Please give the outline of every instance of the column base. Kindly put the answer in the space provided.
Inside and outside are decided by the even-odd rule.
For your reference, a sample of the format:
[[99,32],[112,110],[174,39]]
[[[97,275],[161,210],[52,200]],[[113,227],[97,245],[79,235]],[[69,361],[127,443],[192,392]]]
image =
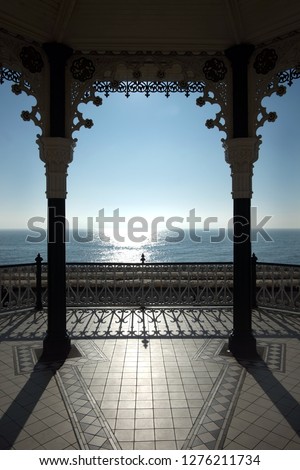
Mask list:
[[62,360],[66,359],[70,351],[71,347],[71,341],[69,336],[66,332],[63,337],[56,337],[51,335],[47,332],[45,337],[43,341],[43,351],[42,355],[41,360],[46,360],[50,361],[55,360]]
[[233,331],[229,336],[228,349],[235,357],[245,359],[255,359],[260,358],[256,348],[256,340],[252,334],[253,333],[238,333]]

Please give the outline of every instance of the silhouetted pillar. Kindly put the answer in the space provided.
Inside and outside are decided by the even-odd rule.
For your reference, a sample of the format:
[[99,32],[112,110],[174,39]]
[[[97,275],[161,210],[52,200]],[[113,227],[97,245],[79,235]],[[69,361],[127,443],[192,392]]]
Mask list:
[[250,355],[248,356],[256,355],[256,341],[252,333],[252,272],[251,249],[251,205],[252,185],[253,163],[257,160],[258,156],[259,139],[255,138],[248,137],[242,138],[228,139],[224,144],[226,161],[230,164],[232,180],[233,214],[233,249],[234,271],[233,276],[234,280],[233,303],[233,330],[229,339],[229,348],[233,354],[243,356]]
[[252,307],[251,303],[252,297],[251,268],[251,205],[253,164],[258,158],[259,141],[258,137],[249,137],[248,130],[248,62],[254,48],[250,45],[239,45],[227,50],[226,54],[232,63],[233,107],[233,138],[227,139],[224,143],[226,161],[230,164],[232,180],[233,214],[233,254],[234,270],[233,277],[234,281],[233,302],[233,329],[229,339],[229,349],[236,356],[256,356],[256,341],[252,332]]
[[46,171],[48,208],[48,328],[43,344],[43,355],[48,358],[56,358],[65,357],[70,349],[70,339],[67,333],[66,324],[66,268],[65,235],[66,228],[65,215],[65,208],[67,168],[73,157],[74,141],[65,135],[65,103],[66,99],[65,92],[65,68],[67,60],[73,52],[70,48],[61,44],[53,43],[43,45],[49,60],[50,73],[49,126],[49,136],[39,138],[40,158],[45,164]]

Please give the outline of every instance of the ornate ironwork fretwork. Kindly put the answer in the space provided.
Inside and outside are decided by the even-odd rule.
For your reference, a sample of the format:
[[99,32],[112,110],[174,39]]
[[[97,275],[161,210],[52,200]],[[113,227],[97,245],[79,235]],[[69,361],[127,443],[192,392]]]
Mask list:
[[144,93],[147,98],[153,93],[163,93],[167,98],[173,93],[184,93],[187,97],[192,93],[203,92],[205,86],[204,82],[190,82],[186,81],[174,82],[156,81],[158,82],[144,81],[96,81],[93,85],[94,90],[99,93],[103,93],[107,97],[112,93],[123,93],[127,97],[129,97],[131,93]]
[[227,72],[227,69],[223,61],[219,59],[214,58],[207,61],[206,62],[203,68],[203,72],[208,81],[209,80],[210,80],[214,82],[218,82],[224,79]]
[[[13,93],[16,95],[20,95],[23,91],[29,96],[35,96],[30,83],[26,80],[21,72],[15,71],[5,67],[1,67],[0,70],[0,85],[4,83],[5,80],[10,81],[14,83],[11,88]],[[28,121],[32,120],[37,127],[43,128],[43,123],[39,105],[37,104],[31,107],[31,111],[25,110],[21,111],[21,117],[24,121]]]
[[300,78],[300,63],[298,66],[281,72],[277,74],[279,84],[286,84],[289,86],[291,86],[295,80]]
[[[107,97],[112,93],[120,93],[125,94],[126,97],[129,97],[131,93],[144,93],[147,98],[153,93],[163,93],[167,98],[173,93],[184,93],[187,97],[192,93],[204,93],[205,86],[205,82],[189,82],[185,81],[177,82],[165,82],[159,81],[155,82],[127,81],[95,81],[85,92],[80,102],[86,104],[92,101],[95,106],[102,106],[102,98],[95,93],[102,93]],[[74,117],[72,127],[72,132],[79,131],[81,127],[90,128],[94,125],[92,119],[85,119],[82,114],[74,104]]]
[[[279,96],[283,96],[286,92],[286,87],[278,84],[278,80],[275,80],[269,84],[264,90],[262,94],[262,98],[260,98],[260,94],[258,92],[256,101],[258,105],[256,118],[255,125],[256,130],[264,125],[265,122],[275,122],[278,116],[275,111],[268,112],[266,107],[262,103],[262,99],[268,96],[269,97],[275,93]],[[260,135],[257,137],[261,137]]]
[[285,308],[297,311],[299,311],[300,303],[300,267],[291,265],[275,265],[271,264],[257,263],[256,276],[256,295],[258,304],[264,306],[269,307]]
[[22,61],[23,66],[27,69],[32,73],[38,73],[42,71],[44,64],[40,53],[32,46],[24,46],[21,51],[20,53],[20,57]]
[[207,123],[208,127],[216,127],[230,134],[231,130],[231,119],[229,106],[231,91],[230,81],[227,80],[228,72],[227,58],[220,53],[213,55],[208,55],[204,52],[199,53],[185,52],[186,53],[141,51],[131,52],[121,51],[117,53],[107,51],[100,53],[93,53],[84,56],[81,54],[73,57],[68,68],[68,76],[71,99],[69,111],[68,136],[82,127],[90,127],[92,122],[84,118],[78,109],[81,104],[91,102],[98,106],[100,97],[106,97],[116,93],[121,93],[127,97],[134,93],[141,93],[148,97],[154,93],[159,93],[168,97],[175,93],[180,93],[187,97],[198,92],[198,97],[204,103],[217,104],[221,109],[214,118]]
[[[5,67],[1,67],[0,70],[0,84],[3,84],[5,80],[14,82],[15,84],[19,84],[22,80],[23,75],[22,74],[21,72],[18,72]],[[28,87],[29,88],[30,87],[28,83],[24,82]]]
[[[227,104],[226,84],[221,83],[218,89],[218,94],[208,90],[204,82],[190,82],[186,81],[176,82],[164,82],[116,81],[96,81],[84,94],[81,102],[86,104],[91,101],[97,106],[102,105],[102,98],[96,95],[96,93],[102,93],[107,97],[112,93],[123,93],[127,98],[132,93],[144,93],[147,98],[153,93],[163,93],[167,98],[173,93],[183,93],[187,98],[193,93],[201,93],[201,96],[196,100],[196,104],[201,107],[208,102],[211,104],[219,104],[221,107],[220,111],[216,113],[215,119],[208,119],[205,126],[209,129],[216,127],[221,131],[227,133],[228,129],[228,124],[225,118],[225,112]],[[94,122],[90,119],[85,119],[80,111],[77,108],[74,112],[74,117],[72,129],[72,133],[79,130],[82,126],[86,128],[91,128]]]
[[255,70],[259,74],[266,74],[272,70],[273,70],[276,64],[278,57],[278,56],[275,50],[266,48],[261,51],[256,57],[253,65]]
[[196,101],[197,106],[202,107],[207,103],[220,105],[221,110],[216,113],[215,119],[207,119],[205,124],[208,129],[212,129],[216,127],[220,130],[228,134],[230,123],[231,123],[230,118],[226,120],[226,115],[228,99],[227,90],[227,85],[221,82],[218,86],[217,91],[218,93],[212,91],[205,87],[201,95]]
[[23,111],[21,117],[27,121],[32,120],[34,124],[41,128],[42,133],[46,132],[49,118],[47,107],[47,89],[48,85],[47,76],[47,69],[43,49],[36,44],[26,42],[19,36],[13,36],[1,30],[0,33],[0,86],[5,81],[12,82],[12,90],[17,96],[23,92],[28,96],[34,98],[35,102],[29,111]]
[[300,35],[299,32],[279,38],[258,50],[251,60],[249,83],[249,93],[251,98],[249,102],[249,128],[252,135],[257,134],[257,130],[264,125],[265,122],[274,122],[278,115],[273,111],[269,112],[266,108],[268,101],[264,98],[273,96],[275,94],[281,97],[286,93],[286,87],[292,85],[295,79],[300,78],[300,63],[299,59],[300,43]]
[[[233,274],[233,265],[229,263],[160,263],[130,264],[96,263],[87,264],[81,263],[69,263],[67,267],[67,288],[66,297],[68,306],[136,306],[148,308],[152,306],[192,306],[196,307],[203,305],[227,306],[232,304]],[[257,263],[256,272],[256,292],[258,305],[285,308],[299,312],[300,304],[300,292],[299,288],[300,274],[300,266],[294,265],[280,265]],[[26,265],[0,267],[0,312],[29,307],[34,307],[36,303],[36,268],[34,264]],[[47,303],[47,264],[41,264],[40,282],[43,306]]]
[[[283,96],[286,92],[286,86],[291,86],[295,80],[300,78],[300,65],[295,67],[281,71],[275,75],[271,81],[266,85],[264,87],[260,86],[256,86],[257,101],[258,105],[257,112],[256,129],[263,126],[265,122],[274,122],[277,118],[277,113],[273,111],[268,112],[266,108],[262,103],[263,98],[268,96],[269,97],[276,93],[277,96]],[[260,84],[260,80],[256,83]]]
[[92,78],[95,71],[95,67],[92,61],[84,57],[81,57],[75,60],[74,60],[70,69],[72,74],[73,78],[82,82],[84,82]]

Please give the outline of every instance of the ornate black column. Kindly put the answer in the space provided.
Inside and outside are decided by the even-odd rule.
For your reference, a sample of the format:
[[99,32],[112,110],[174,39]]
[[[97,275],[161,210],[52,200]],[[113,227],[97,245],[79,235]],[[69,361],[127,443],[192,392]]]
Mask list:
[[259,140],[255,137],[249,137],[248,128],[248,61],[254,49],[253,45],[238,45],[227,50],[226,54],[232,64],[233,96],[233,138],[224,142],[226,161],[231,165],[233,208],[233,248],[234,270],[233,317],[233,330],[229,339],[229,349],[234,355],[246,357],[256,356],[256,341],[252,333],[251,281],[251,208],[253,163],[258,159]]
[[70,350],[70,340],[66,328],[66,265],[65,242],[65,209],[67,165],[72,161],[74,144],[72,139],[66,138],[65,127],[65,103],[66,99],[65,92],[65,68],[67,60],[73,52],[70,48],[62,44],[52,43],[44,45],[44,49],[48,57],[50,70],[49,137],[43,137],[38,140],[40,151],[40,158],[45,162],[47,183],[48,213],[48,329],[43,345],[43,355],[48,358],[64,358]]

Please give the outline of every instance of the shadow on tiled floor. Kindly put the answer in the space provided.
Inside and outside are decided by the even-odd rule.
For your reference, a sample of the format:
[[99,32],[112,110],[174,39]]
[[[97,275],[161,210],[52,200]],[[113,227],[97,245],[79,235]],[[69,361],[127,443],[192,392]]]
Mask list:
[[[17,441],[32,413],[43,395],[56,372],[62,364],[55,365],[45,368],[43,363],[38,361],[36,364],[31,364],[31,369],[32,371],[29,377],[13,400],[9,405],[5,413],[0,419],[0,430],[4,431],[1,437],[1,442],[3,448],[10,447],[13,443]],[[6,388],[4,383],[1,388]]]
[[[300,404],[281,382],[275,376],[273,372],[263,360],[258,366],[252,363],[241,362],[241,364],[246,370],[255,380],[257,384],[263,391],[265,396],[277,409],[281,415],[285,417],[285,419],[291,428],[300,437]],[[296,377],[295,377],[295,385],[299,383]]]
[[70,309],[68,313],[68,328],[81,357],[68,357],[62,365],[38,363],[36,354],[45,331],[46,314],[42,312],[22,312],[1,316],[0,370],[1,380],[0,408],[2,415],[0,421],[0,447],[20,449],[257,449],[300,449],[299,420],[300,345],[299,340],[300,316],[265,310],[254,312],[254,331],[263,354],[262,360],[250,363],[240,363],[230,356],[221,354],[231,328],[232,314],[230,308],[152,308],[145,311],[130,309]]

